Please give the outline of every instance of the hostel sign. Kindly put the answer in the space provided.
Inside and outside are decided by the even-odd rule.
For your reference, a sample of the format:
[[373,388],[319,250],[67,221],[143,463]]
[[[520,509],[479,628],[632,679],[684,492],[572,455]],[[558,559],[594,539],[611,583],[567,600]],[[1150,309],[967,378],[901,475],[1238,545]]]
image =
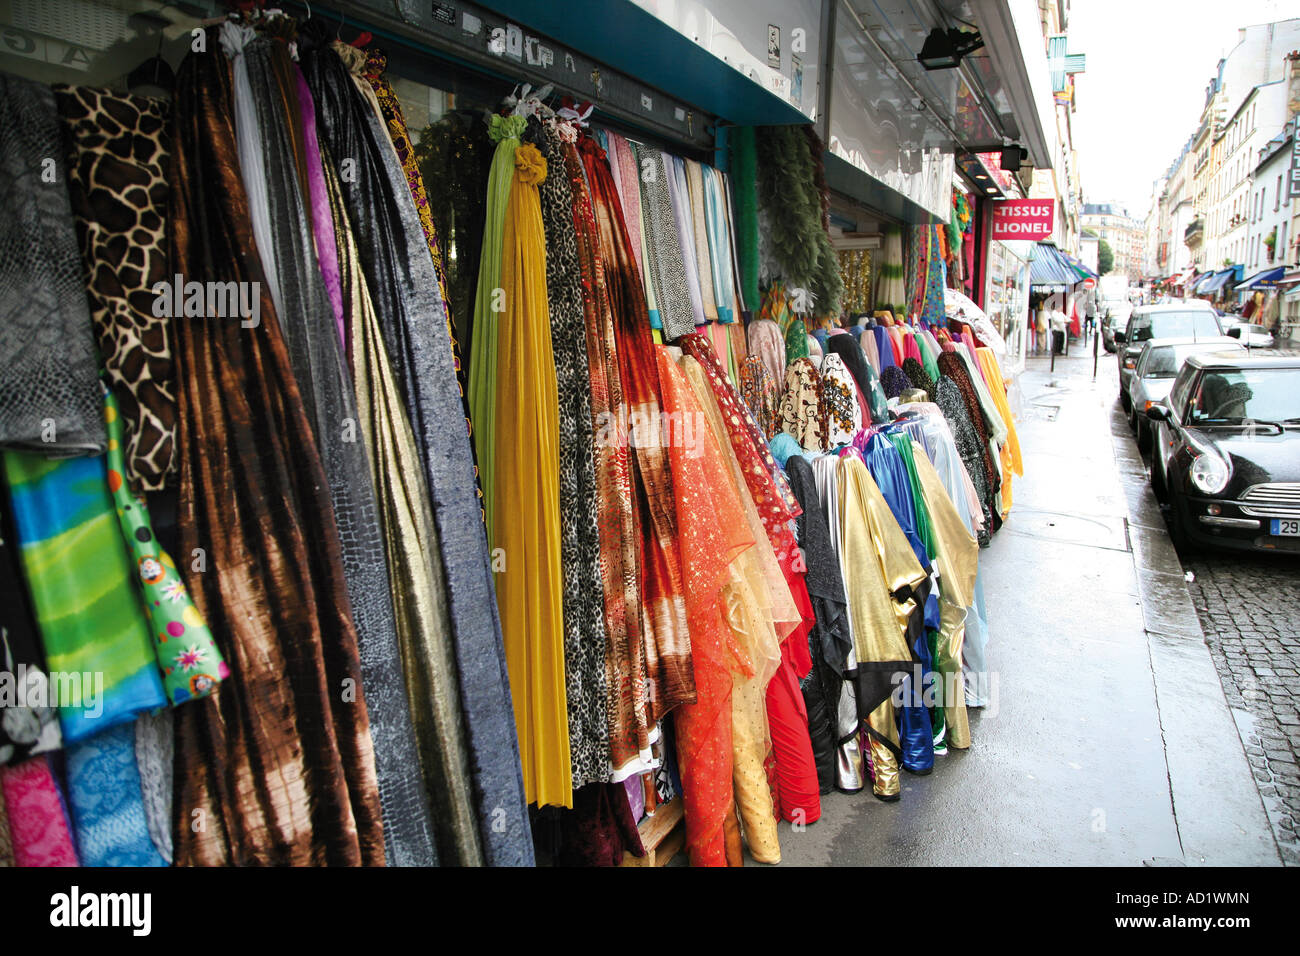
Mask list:
[[993,201],[991,238],[998,240],[1042,240],[1050,237],[1053,229],[1055,199],[1012,199]]

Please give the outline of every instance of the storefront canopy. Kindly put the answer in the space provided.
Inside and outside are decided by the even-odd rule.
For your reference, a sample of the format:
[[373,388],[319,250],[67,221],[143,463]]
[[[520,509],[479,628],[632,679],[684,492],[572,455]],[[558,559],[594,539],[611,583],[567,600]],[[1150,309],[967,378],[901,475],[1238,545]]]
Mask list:
[[1256,273],[1237,286],[1237,291],[1261,289],[1272,287],[1278,284],[1283,278],[1285,271],[1285,267],[1273,267]]
[[1031,266],[1031,286],[1072,286],[1083,278],[1066,257],[1053,243],[1039,242]]
[[1195,289],[1197,295],[1209,295],[1217,293],[1230,283],[1234,283],[1241,276],[1242,266],[1237,265],[1218,271],[1208,276],[1199,283]]

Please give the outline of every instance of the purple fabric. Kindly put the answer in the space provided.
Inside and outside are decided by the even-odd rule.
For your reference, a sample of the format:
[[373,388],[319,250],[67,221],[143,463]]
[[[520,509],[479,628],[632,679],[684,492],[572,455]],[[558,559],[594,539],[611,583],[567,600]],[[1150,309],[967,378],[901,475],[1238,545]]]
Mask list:
[[344,353],[350,357],[351,353],[346,332],[335,232],[324,175],[317,134],[314,101],[301,70],[295,62],[294,68],[303,123],[313,235],[319,265],[335,316],[337,330]]
[[681,247],[687,276],[687,283],[696,327],[706,324],[703,307],[698,263],[694,238],[694,227],[684,163],[680,158],[665,154],[671,174],[667,182],[679,243]]
[[633,820],[639,822],[645,815],[645,795],[641,776],[634,774],[623,781]]

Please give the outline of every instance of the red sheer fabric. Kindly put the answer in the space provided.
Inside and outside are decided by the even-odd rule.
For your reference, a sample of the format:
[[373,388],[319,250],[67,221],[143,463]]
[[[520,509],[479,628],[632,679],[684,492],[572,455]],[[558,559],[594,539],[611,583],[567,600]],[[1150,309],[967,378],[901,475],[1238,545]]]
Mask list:
[[733,805],[732,766],[731,661],[739,659],[723,607],[722,587],[730,580],[730,562],[754,544],[741,506],[731,488],[722,458],[690,385],[666,348],[657,349],[663,407],[670,425],[665,436],[677,491],[678,539],[697,693],[697,702],[680,706],[674,714],[679,766],[683,782],[688,851],[693,865],[727,866],[725,823]]

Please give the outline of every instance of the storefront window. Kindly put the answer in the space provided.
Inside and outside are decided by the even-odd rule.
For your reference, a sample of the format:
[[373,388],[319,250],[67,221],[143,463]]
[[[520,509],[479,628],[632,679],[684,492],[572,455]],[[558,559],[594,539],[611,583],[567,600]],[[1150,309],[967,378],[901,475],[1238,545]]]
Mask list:
[[988,315],[1006,341],[1008,361],[1017,372],[1023,369],[1029,346],[1029,331],[1027,327],[1029,282],[1029,263],[1001,241],[991,241],[989,247],[985,307]]

